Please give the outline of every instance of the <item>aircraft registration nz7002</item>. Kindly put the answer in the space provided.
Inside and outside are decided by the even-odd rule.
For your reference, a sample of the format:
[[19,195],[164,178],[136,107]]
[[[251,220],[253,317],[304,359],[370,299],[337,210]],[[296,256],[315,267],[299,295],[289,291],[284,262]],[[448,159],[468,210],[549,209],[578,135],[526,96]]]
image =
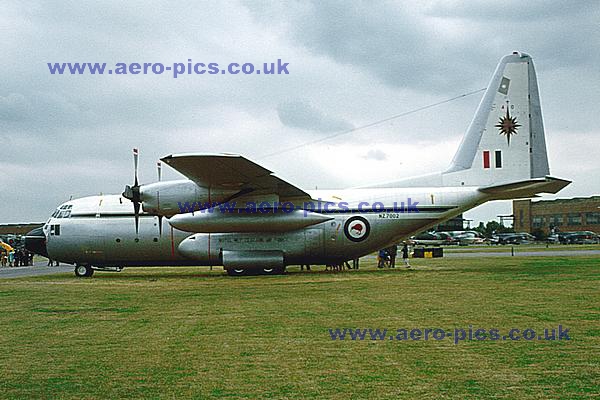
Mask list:
[[[27,234],[26,244],[29,249],[64,263],[74,263],[76,276],[90,276],[95,269],[118,268],[133,266],[222,265],[230,275],[240,275],[253,271],[267,274],[282,273],[289,264],[335,264],[362,256],[401,240],[490,200],[531,197],[541,193],[556,193],[571,182],[550,176],[536,75],[531,56],[516,52],[502,58],[492,78],[470,125],[449,168],[445,171],[377,186],[353,189],[305,191],[273,175],[270,171],[239,155],[177,154],[166,156],[161,160],[189,179],[158,182],[140,185],[137,180],[137,152],[134,152],[136,178],[133,186],[128,186],[122,195],[96,196],[72,200],[60,205],[44,226]],[[275,205],[270,209],[254,213],[243,209],[249,203]],[[181,204],[194,204],[192,212],[182,212]],[[414,211],[397,207],[402,203],[412,202]],[[235,204],[236,208],[229,210],[218,206]],[[212,203],[218,205],[209,209],[201,208]]]

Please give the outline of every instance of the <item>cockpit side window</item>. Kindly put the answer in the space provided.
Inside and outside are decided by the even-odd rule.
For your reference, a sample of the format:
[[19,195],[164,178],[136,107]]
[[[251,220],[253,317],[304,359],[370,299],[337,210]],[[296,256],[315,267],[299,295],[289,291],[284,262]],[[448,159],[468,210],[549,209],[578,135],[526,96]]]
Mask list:
[[59,236],[60,234],[60,225],[58,224],[54,225],[50,225],[50,235]]

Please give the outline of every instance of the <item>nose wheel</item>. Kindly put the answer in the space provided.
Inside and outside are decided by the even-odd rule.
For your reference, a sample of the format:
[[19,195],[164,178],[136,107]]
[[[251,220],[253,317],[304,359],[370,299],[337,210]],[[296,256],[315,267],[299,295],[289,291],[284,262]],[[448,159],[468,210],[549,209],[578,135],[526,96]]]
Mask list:
[[92,276],[94,271],[90,265],[76,265],[75,270],[75,275],[78,277],[90,277]]

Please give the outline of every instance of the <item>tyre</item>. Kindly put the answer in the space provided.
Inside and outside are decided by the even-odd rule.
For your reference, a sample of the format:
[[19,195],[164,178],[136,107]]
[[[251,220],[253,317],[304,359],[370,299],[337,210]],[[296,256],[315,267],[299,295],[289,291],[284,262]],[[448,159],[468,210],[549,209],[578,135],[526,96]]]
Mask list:
[[78,277],[90,277],[92,276],[94,271],[91,266],[87,265],[77,265],[75,268],[75,275]]
[[246,274],[246,269],[240,268],[230,268],[232,269],[227,269],[227,274],[230,276],[242,276]]
[[285,269],[284,267],[274,267],[272,268],[263,268],[260,270],[261,274],[266,275],[279,275],[284,273]]

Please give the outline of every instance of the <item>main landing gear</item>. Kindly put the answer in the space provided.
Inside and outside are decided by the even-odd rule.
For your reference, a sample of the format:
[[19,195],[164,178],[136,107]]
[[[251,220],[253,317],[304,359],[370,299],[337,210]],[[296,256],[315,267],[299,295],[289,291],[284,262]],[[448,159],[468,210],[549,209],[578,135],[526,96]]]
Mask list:
[[94,274],[94,269],[89,265],[76,265],[75,270],[75,275],[78,277],[90,277]]
[[95,270],[110,272],[121,272],[124,268],[120,266],[94,266],[85,264],[87,265],[76,265],[75,270],[75,275],[78,277],[91,277]]
[[285,273],[285,267],[274,267],[272,268],[251,269],[241,268],[234,268],[226,269],[227,274],[230,276],[258,275],[280,275]]

